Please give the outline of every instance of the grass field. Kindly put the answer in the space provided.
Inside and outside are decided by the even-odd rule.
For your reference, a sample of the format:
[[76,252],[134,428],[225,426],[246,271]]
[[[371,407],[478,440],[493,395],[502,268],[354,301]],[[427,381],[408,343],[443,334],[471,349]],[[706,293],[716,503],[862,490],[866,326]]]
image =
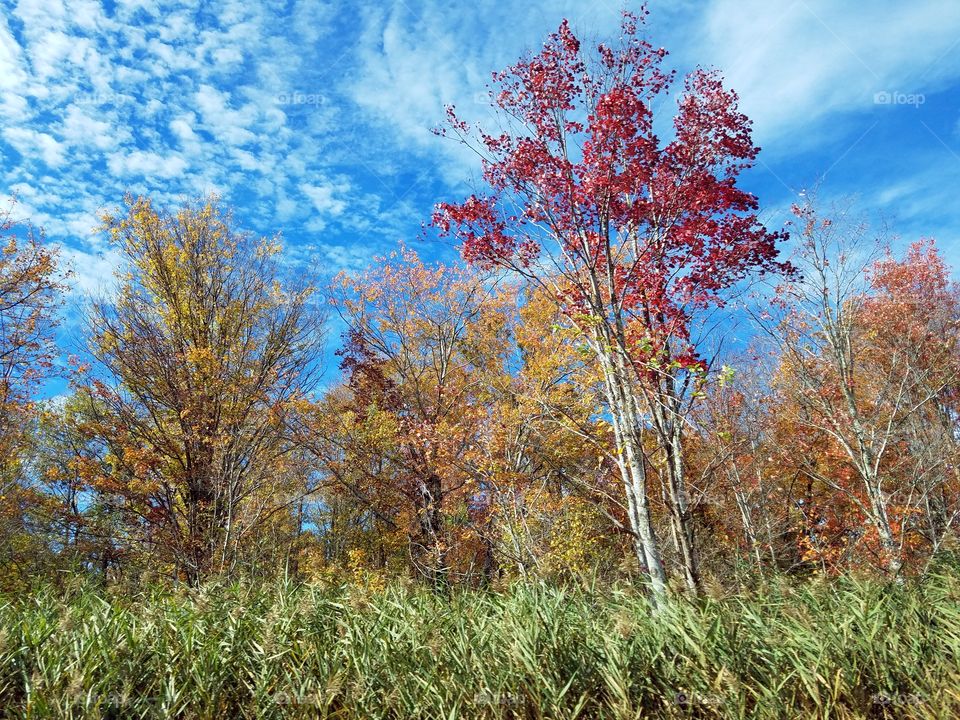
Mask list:
[[130,599],[86,589],[46,589],[0,601],[0,703],[4,717],[77,718],[625,718],[960,717],[960,576],[942,570],[921,582],[897,586],[845,579],[828,583],[779,584],[732,598],[673,602],[655,613],[633,589],[563,589],[528,585],[497,592],[456,591],[448,597],[398,586],[382,590],[278,584],[262,588],[210,587],[196,593],[152,592]]

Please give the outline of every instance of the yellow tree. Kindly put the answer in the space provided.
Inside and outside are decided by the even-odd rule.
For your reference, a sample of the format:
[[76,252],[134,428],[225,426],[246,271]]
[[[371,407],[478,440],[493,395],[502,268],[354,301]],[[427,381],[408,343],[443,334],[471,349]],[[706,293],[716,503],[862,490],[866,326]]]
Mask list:
[[243,547],[262,527],[293,508],[307,490],[294,446],[287,439],[288,424],[316,382],[323,324],[310,283],[288,281],[279,262],[278,240],[258,239],[234,229],[232,218],[214,196],[169,213],[155,209],[149,200],[127,198],[126,212],[104,217],[104,227],[123,260],[116,297],[94,303],[90,312],[89,350],[95,361],[87,386],[94,418],[88,429],[108,442],[110,473],[89,479],[98,490],[123,497],[123,509],[148,548],[173,564],[174,572],[195,583],[208,574],[233,570]]
[[617,558],[615,528],[629,534],[625,526],[627,511],[618,500],[613,471],[616,467],[615,448],[607,425],[600,418],[603,403],[599,378],[586,360],[574,332],[565,325],[563,316],[547,294],[536,290],[522,292],[514,286],[504,286],[498,294],[503,310],[497,314],[498,332],[489,334],[483,345],[486,362],[478,363],[475,376],[480,382],[478,399],[486,411],[478,418],[479,430],[476,449],[466,466],[477,483],[477,499],[486,512],[477,530],[501,572],[521,574],[552,574],[594,570],[596,565]]
[[597,396],[585,386],[598,380],[579,376],[589,374],[553,302],[541,293],[525,293],[469,268],[425,265],[413,252],[401,250],[367,273],[339,278],[334,299],[346,325],[343,364],[345,383],[329,392],[303,436],[321,464],[329,485],[320,524],[328,531],[326,546],[341,562],[386,568],[407,554],[416,574],[442,584],[452,578],[487,581],[502,574],[552,573],[581,570],[608,549],[611,521],[618,511],[607,512],[614,449],[608,433],[597,420]]

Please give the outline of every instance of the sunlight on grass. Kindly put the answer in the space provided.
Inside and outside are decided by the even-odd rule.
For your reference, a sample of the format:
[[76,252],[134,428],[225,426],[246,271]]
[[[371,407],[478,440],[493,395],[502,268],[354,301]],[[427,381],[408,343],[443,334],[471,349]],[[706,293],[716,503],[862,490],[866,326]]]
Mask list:
[[4,598],[0,612],[0,701],[7,717],[372,718],[608,718],[953,717],[959,711],[960,583],[955,575],[937,574],[918,584],[899,586],[847,579],[832,584],[775,585],[733,599],[674,600],[656,613],[634,589],[557,589],[542,585],[516,586],[503,593],[457,592],[449,596],[394,585],[385,590],[279,584],[258,588],[210,586],[192,595],[158,591],[127,600],[79,586],[66,592],[48,587],[30,596]]

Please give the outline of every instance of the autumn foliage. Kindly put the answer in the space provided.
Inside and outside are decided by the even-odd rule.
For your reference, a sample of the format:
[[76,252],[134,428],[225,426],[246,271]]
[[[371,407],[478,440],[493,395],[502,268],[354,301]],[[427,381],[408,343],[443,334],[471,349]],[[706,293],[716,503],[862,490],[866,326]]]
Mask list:
[[42,543],[31,531],[32,511],[47,500],[43,494],[23,481],[31,460],[31,440],[30,425],[37,412],[37,394],[44,381],[53,375],[57,353],[54,336],[66,278],[59,266],[57,252],[46,244],[41,234],[28,224],[15,219],[15,206],[0,213],[0,563],[0,579],[30,571],[32,557],[42,553]]
[[[646,41],[643,15],[625,14],[618,42],[586,49],[566,22],[535,52],[493,76],[489,94],[499,127],[479,129],[451,107],[441,134],[478,152],[483,186],[467,198],[438,201],[425,234],[454,242],[462,257],[454,263],[431,260],[437,245],[406,247],[329,280],[285,253],[282,239],[251,236],[215,196],[164,209],[135,196],[102,219],[101,236],[120,259],[113,289],[86,304],[81,347],[59,364],[55,330],[65,288],[55,249],[8,216],[0,222],[0,584],[20,588],[34,575],[76,572],[110,585],[155,580],[196,585],[213,578],[334,578],[374,588],[401,577],[443,594],[455,586],[499,587],[521,578],[565,583],[628,578],[660,608],[670,592],[716,593],[777,575],[862,573],[897,580],[927,572],[939,557],[955,551],[960,502],[960,292],[942,252],[930,238],[904,245],[876,235],[854,210],[803,200],[785,228],[768,228],[743,177],[759,153],[737,99],[717,72],[698,70],[681,79],[666,67],[667,53]],[[57,369],[70,389],[53,399],[44,384]],[[744,343],[724,346],[737,319]],[[672,107],[671,124],[654,113]]]
[[157,211],[147,200],[130,198],[124,215],[104,217],[104,229],[125,261],[114,300],[95,302],[90,309],[89,369],[76,379],[79,395],[87,400],[81,431],[104,446],[100,461],[85,466],[87,487],[108,501],[123,517],[124,551],[147,553],[154,569],[166,562],[171,574],[195,581],[212,573],[230,572],[244,557],[244,548],[277,523],[289,523],[289,510],[306,493],[309,478],[288,430],[307,401],[317,374],[316,352],[322,339],[322,319],[312,301],[313,287],[285,279],[276,261],[279,245],[234,231],[230,217],[213,199],[169,213]]
[[[483,176],[490,191],[458,203],[439,203],[433,221],[442,234],[456,236],[468,263],[511,270],[530,285],[548,293],[592,351],[603,378],[638,560],[647,568],[654,591],[661,594],[666,581],[660,540],[650,521],[650,490],[655,474],[667,491],[669,512],[687,586],[697,592],[701,583],[686,467],[683,426],[708,375],[711,358],[705,356],[702,317],[710,309],[724,306],[734,285],[768,272],[789,273],[789,266],[777,260],[779,233],[768,231],[757,218],[758,199],[738,185],[739,174],[751,166],[759,150],[752,141],[749,121],[737,108],[737,95],[724,87],[718,74],[699,70],[684,78],[670,139],[658,137],[652,110],[670,90],[675,75],[662,67],[666,52],[641,38],[643,17],[626,13],[618,46],[599,45],[588,57],[566,22],[549,38],[540,52],[495,75],[491,97],[504,129],[498,134],[475,130],[450,107],[447,128],[442,131],[475,148],[483,158]],[[646,435],[652,435],[657,452],[648,452]]]

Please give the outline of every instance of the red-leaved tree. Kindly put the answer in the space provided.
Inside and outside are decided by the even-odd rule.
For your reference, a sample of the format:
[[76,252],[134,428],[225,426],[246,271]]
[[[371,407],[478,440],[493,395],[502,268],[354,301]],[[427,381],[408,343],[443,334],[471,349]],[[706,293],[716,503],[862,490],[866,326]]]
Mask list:
[[[684,422],[709,373],[709,363],[693,330],[706,313],[724,305],[731,289],[753,274],[784,269],[776,260],[779,233],[770,232],[757,220],[757,198],[737,185],[739,176],[757,157],[748,119],[738,111],[736,93],[724,88],[718,73],[698,70],[685,77],[669,139],[660,139],[654,128],[654,109],[673,85],[674,74],[661,68],[666,51],[655,48],[639,35],[646,12],[625,15],[618,47],[602,45],[588,58],[565,20],[538,53],[494,75],[493,104],[502,126],[496,134],[473,129],[449,107],[447,128],[440,130],[479,151],[487,190],[458,203],[439,203],[432,221],[441,233],[459,239],[465,259],[478,265],[506,267],[549,292],[584,339],[602,370],[638,560],[647,570],[655,596],[665,591],[666,573],[648,502],[651,479],[661,478],[670,511],[670,526],[688,587],[695,591],[700,584],[692,515],[688,504],[683,450]],[[647,456],[643,437],[652,431],[657,452]]]

